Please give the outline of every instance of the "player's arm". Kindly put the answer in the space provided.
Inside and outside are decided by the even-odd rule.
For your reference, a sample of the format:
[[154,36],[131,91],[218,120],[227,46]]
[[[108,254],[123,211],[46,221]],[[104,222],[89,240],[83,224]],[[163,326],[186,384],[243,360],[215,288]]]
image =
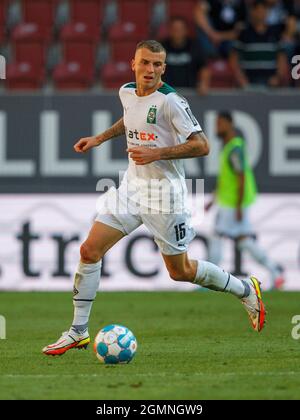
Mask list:
[[236,210],[236,219],[241,221],[242,217],[242,204],[244,196],[245,190],[245,158],[244,154],[245,152],[242,148],[238,147],[238,148],[233,149],[229,157],[229,162],[231,166],[237,177],[238,183],[237,195]]
[[159,148],[154,149],[141,146],[129,148],[126,150],[130,153],[130,157],[134,160],[137,165],[143,165],[151,163],[155,161],[162,160],[169,160],[191,158],[205,156],[209,153],[209,144],[208,140],[203,132],[195,132],[190,135],[185,143],[176,146]]
[[125,133],[125,129],[123,117],[114,124],[104,132],[97,135],[88,137],[82,138],[74,145],[74,150],[79,153],[86,152],[91,148],[96,147],[100,145],[106,141],[124,134]]
[[239,173],[238,175],[237,173],[238,179],[238,195],[236,211],[236,216],[237,220],[241,220],[242,218],[242,204],[244,195],[245,187],[245,177],[244,173]]
[[166,147],[157,149],[158,154],[159,156],[159,160],[164,160],[181,159],[198,157],[205,156],[209,154],[209,143],[207,138],[203,132],[198,132],[196,133],[192,133],[188,138],[186,142],[182,144],[170,147]]

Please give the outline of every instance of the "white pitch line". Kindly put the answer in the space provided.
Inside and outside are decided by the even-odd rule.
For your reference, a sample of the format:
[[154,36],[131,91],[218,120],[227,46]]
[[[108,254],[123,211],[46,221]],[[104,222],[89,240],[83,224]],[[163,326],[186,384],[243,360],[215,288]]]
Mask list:
[[[129,373],[134,377],[138,376],[145,377],[160,377],[169,377],[171,378],[175,376],[180,377],[203,376],[211,376],[220,377],[245,375],[246,376],[277,376],[298,375],[300,378],[300,372],[295,371],[269,372],[263,372],[237,372],[211,373],[199,372],[189,373],[183,374],[185,373],[156,373],[158,374],[150,373]],[[0,378],[49,378],[64,377],[68,378],[85,377],[91,378],[92,377],[96,378],[99,377],[100,379],[100,371],[99,374],[35,374],[0,374]],[[128,375],[118,373],[116,379],[120,377],[124,377],[128,378]]]

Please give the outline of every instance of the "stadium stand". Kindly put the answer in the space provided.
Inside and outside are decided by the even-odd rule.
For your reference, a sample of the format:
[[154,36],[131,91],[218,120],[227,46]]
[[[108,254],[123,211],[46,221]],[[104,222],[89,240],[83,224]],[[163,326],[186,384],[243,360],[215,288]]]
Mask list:
[[7,0],[0,0],[0,45],[2,45],[4,43],[5,39],[5,18],[8,4]]
[[[0,53],[6,57],[8,62],[5,88],[10,89],[35,89],[48,88],[65,89],[115,88],[132,77],[129,63],[137,42],[146,38],[155,38],[163,41],[168,35],[168,23],[172,17],[182,16],[188,24],[189,36],[200,42],[196,25],[197,7],[201,4],[207,4],[207,0],[76,0],[0,0]],[[228,58],[221,55],[208,58],[207,70],[210,74],[210,88],[232,88],[236,86]],[[282,41],[289,57],[294,54],[297,35],[299,39],[299,2],[294,0],[295,8],[293,14],[298,20],[298,26],[290,24],[282,35]],[[248,6],[254,2],[250,0],[246,2]],[[201,54],[202,48],[200,43],[199,54]],[[270,0],[265,1],[270,4]]]

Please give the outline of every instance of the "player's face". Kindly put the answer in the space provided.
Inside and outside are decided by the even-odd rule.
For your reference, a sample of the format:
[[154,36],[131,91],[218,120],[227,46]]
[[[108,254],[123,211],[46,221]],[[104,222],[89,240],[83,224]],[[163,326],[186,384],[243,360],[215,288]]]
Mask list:
[[224,118],[220,117],[218,117],[216,123],[216,135],[222,139],[225,137],[231,128],[231,125],[229,121]]
[[165,61],[166,56],[164,52],[160,52],[156,53],[152,52],[146,48],[141,48],[136,51],[135,57],[132,61],[132,69],[135,73],[136,81],[137,85],[144,90],[151,90],[156,88],[161,82],[161,76],[164,74],[166,66]]

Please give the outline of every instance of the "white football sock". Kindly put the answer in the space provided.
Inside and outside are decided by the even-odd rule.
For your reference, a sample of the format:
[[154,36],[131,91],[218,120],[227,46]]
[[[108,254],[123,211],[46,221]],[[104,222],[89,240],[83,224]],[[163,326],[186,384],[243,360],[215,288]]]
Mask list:
[[195,283],[206,288],[216,291],[230,293],[240,298],[247,297],[250,292],[250,287],[247,282],[240,280],[229,273],[226,272],[217,266],[209,262],[205,261],[198,261],[197,271],[195,276],[194,283]]
[[79,263],[74,279],[73,299],[74,311],[74,317],[71,328],[77,332],[83,332],[87,329],[90,312],[94,300],[99,286],[102,261],[100,260],[99,262],[92,264]]
[[208,260],[212,263],[218,265],[219,265],[222,259],[222,238],[218,235],[214,234],[210,239],[209,237],[208,246]]
[[259,247],[258,243],[252,238],[244,238],[239,241],[238,244],[240,251],[247,251],[251,256],[254,260],[266,268],[270,272],[272,281],[273,283],[280,273],[277,264],[271,261],[263,249]]

